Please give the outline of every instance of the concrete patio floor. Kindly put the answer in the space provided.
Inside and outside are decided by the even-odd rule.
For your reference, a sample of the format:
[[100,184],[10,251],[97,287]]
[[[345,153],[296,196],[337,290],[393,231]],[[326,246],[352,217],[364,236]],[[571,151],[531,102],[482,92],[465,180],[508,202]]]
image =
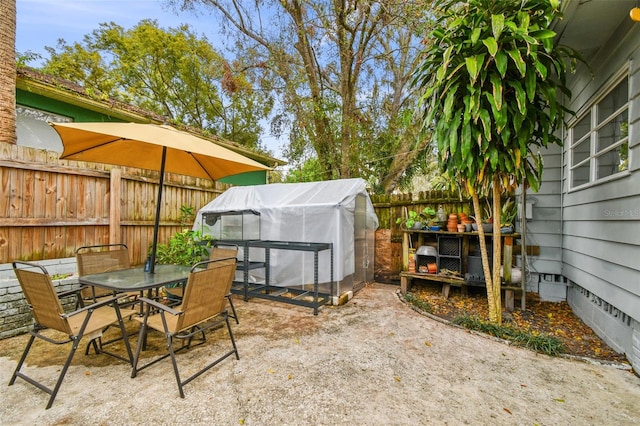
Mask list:
[[[640,378],[628,371],[612,367],[541,355],[448,325],[417,313],[399,299],[396,286],[373,284],[365,287],[343,306],[322,308],[315,318],[311,309],[260,300],[243,301],[235,298],[241,324],[233,327],[241,359],[229,358],[185,387],[186,399],[180,399],[169,360],[141,372],[134,380],[126,364],[117,362],[104,366],[83,365],[84,354],[79,351],[52,408],[44,410],[49,395],[19,379],[12,387],[6,386],[16,363],[15,357],[0,356],[0,425],[105,424],[324,425],[489,424],[493,425],[536,424],[605,424],[640,425]],[[187,374],[190,360],[195,362],[228,341],[216,341],[217,330],[207,345],[179,355],[178,360]],[[57,366],[29,367],[40,377],[54,377]]]

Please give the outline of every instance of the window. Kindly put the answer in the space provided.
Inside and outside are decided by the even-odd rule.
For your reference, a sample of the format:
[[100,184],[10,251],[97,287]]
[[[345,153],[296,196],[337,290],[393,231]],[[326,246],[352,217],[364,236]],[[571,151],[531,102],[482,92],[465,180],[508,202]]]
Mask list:
[[595,182],[625,171],[629,169],[628,146],[628,130],[629,80],[627,74],[619,80],[588,109],[578,119],[570,128],[567,136],[570,148],[570,182],[572,188]]
[[53,128],[46,123],[49,122],[72,122],[71,118],[56,114],[39,110],[24,106],[16,105],[16,126],[19,145],[29,147],[60,152],[64,151],[60,138]]

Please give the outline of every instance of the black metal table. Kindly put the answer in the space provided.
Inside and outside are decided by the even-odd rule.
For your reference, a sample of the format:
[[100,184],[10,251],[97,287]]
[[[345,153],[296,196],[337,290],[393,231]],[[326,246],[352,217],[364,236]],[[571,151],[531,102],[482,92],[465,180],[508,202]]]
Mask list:
[[[153,290],[169,285],[188,281],[191,266],[175,265],[156,265],[154,273],[145,272],[143,267],[132,268],[80,276],[78,280],[80,284],[102,288],[111,290],[117,293],[139,291],[141,295],[144,291],[148,291],[148,297],[152,299],[152,294]],[[146,334],[145,332],[142,350],[146,350]],[[142,303],[140,306],[140,314],[144,313]]]
[[[243,280],[240,286],[234,286],[231,291],[236,294],[243,294],[245,302],[251,297],[275,300],[286,303],[314,308],[314,315],[318,314],[318,308],[330,301],[334,290],[333,268],[334,264],[333,253],[333,243],[301,242],[261,240],[217,240],[216,245],[235,245],[243,248],[243,260],[238,262],[237,270],[243,270]],[[270,262],[271,250],[285,250],[314,252],[314,280],[312,292],[293,287],[270,286]],[[321,293],[318,289],[318,277],[319,253],[326,250],[330,250],[330,293]],[[249,283],[249,270],[265,268],[265,284]],[[250,249],[264,249],[264,262],[250,261]],[[311,296],[311,301],[307,299]]]

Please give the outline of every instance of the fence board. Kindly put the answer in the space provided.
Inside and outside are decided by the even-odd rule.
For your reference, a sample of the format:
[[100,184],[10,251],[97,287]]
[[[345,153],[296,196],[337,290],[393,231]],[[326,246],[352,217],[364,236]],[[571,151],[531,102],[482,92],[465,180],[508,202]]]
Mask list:
[[[56,153],[8,144],[0,144],[0,187],[2,191],[0,199],[0,263],[8,263],[15,259],[34,260],[69,257],[74,255],[76,248],[85,245],[106,244],[110,242],[125,242],[131,250],[132,264],[140,264],[144,262],[153,234],[153,222],[155,217],[158,173],[130,168],[121,168],[120,195],[111,188],[110,167],[101,164],[59,160]],[[167,194],[161,210],[159,242],[166,243],[173,234],[180,230],[180,209],[182,205],[193,207],[196,211],[225,190],[229,186],[201,179],[169,174],[163,194]],[[118,224],[110,224],[111,208],[117,209]],[[120,230],[110,236],[110,229]]]

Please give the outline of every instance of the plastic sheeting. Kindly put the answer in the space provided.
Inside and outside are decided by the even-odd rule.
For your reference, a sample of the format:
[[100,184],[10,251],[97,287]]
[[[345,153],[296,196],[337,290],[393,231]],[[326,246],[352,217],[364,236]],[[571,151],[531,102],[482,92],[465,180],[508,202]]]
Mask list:
[[[378,225],[378,220],[362,179],[345,179],[330,181],[290,184],[273,184],[256,186],[232,187],[205,206],[199,211],[193,229],[210,236],[212,230],[202,220],[204,212],[234,212],[252,210],[260,214],[260,240],[333,243],[334,261],[334,280],[339,283],[347,277],[364,276],[360,268],[373,268],[374,258],[373,238]],[[313,253],[305,253],[286,250],[271,250],[270,285],[290,287],[313,282]],[[330,282],[330,255],[327,250],[319,253],[319,283]],[[263,282],[264,270],[250,270],[250,282]],[[251,260],[260,261],[260,253],[251,249]],[[338,286],[334,291],[337,295],[348,290]]]

